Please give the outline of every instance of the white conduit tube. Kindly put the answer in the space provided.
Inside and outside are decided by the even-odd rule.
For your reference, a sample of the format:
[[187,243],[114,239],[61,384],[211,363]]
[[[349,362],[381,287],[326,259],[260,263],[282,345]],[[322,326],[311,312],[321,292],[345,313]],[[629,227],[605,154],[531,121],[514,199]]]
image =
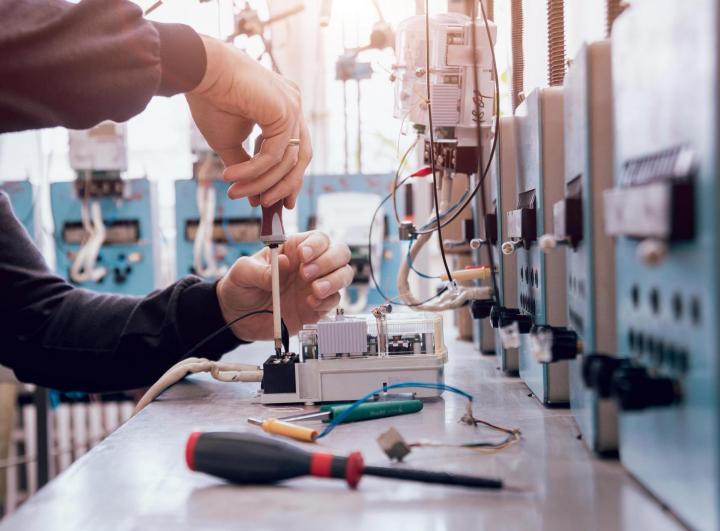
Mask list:
[[102,211],[99,201],[94,201],[88,206],[88,202],[84,201],[81,204],[81,217],[83,226],[90,235],[86,243],[81,246],[70,269],[70,279],[77,283],[92,282],[96,282],[103,278],[107,273],[106,267],[97,267],[97,260],[102,246],[106,238],[106,229],[102,217]]
[[[400,297],[408,306],[417,311],[426,311],[437,312],[460,307],[470,300],[477,299],[489,298],[491,294],[491,289],[487,287],[466,287],[453,285],[438,298],[423,304],[413,294],[409,284],[410,262],[415,263],[418,254],[431,238],[433,233],[420,234],[410,249],[410,257],[402,262],[398,274],[397,286]],[[448,208],[452,186],[452,181],[443,175],[440,190],[440,211],[444,213]],[[431,216],[429,222],[435,222],[435,216]]]

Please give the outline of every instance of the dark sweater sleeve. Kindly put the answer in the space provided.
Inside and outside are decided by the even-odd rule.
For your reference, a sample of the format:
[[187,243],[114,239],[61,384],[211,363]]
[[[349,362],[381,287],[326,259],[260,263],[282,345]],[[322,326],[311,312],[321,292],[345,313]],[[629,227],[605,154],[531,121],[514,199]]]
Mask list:
[[198,84],[205,72],[206,57],[202,39],[186,25],[152,23],[144,19],[140,8],[128,0],[83,0],[76,4],[60,0],[0,0],[0,132],[59,126],[78,129],[88,128],[106,119],[122,122],[142,111],[153,95],[171,95],[190,90]]
[[[167,288],[142,297],[101,294],[74,287],[50,272],[42,257],[23,227],[13,215],[8,196],[0,191],[0,356],[0,363],[14,370],[18,379],[57,389],[95,392],[131,389],[150,385],[193,346],[225,324],[216,295],[215,283],[204,282],[195,277],[187,277]],[[228,329],[208,342],[193,355],[215,359],[241,343]]]

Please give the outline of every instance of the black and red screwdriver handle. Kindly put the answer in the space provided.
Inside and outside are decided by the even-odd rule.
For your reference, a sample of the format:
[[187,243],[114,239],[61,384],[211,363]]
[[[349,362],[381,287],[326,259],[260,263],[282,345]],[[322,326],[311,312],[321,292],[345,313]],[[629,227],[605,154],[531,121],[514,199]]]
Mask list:
[[186,447],[186,459],[189,469],[213,475],[238,484],[267,484],[308,475],[324,478],[345,479],[351,488],[355,488],[363,475],[373,476],[435,484],[450,485],[484,489],[503,489],[503,483],[500,479],[470,476],[440,472],[391,467],[365,466],[361,454],[356,451],[345,457],[319,452],[311,453],[284,442],[250,433],[226,432],[197,433],[190,434]]
[[186,459],[188,467],[192,470],[210,474],[238,484],[268,484],[307,475],[325,478],[345,479],[351,488],[355,488],[362,477],[364,466],[362,455],[356,451],[345,457],[319,452],[310,453],[284,442],[250,433],[226,432],[200,433],[195,431],[189,437],[186,447]]

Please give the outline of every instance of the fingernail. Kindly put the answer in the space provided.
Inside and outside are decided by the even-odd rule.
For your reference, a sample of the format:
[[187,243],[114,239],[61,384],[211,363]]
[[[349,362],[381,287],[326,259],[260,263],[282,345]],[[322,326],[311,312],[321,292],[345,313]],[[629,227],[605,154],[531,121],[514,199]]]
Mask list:
[[316,277],[319,272],[319,266],[315,264],[311,264],[305,267],[304,268],[304,274],[306,279],[310,279]]
[[323,297],[328,294],[329,291],[331,286],[329,281],[323,280],[322,281],[318,281],[315,285],[315,289],[319,296]]
[[301,248],[301,254],[302,255],[303,261],[308,261],[312,256],[313,252],[311,248],[307,246]]

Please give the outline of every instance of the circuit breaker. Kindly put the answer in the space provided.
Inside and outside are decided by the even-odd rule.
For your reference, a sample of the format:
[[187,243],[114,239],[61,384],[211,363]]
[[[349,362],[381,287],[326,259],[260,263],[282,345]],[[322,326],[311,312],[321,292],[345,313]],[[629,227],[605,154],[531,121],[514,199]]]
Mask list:
[[[540,245],[548,254],[561,253],[566,255],[568,330],[561,330],[559,338],[555,328],[545,329],[546,348],[542,358],[551,364],[564,359],[569,360],[571,408],[586,444],[597,453],[611,454],[617,451],[618,437],[616,403],[610,396],[606,386],[594,385],[603,377],[596,362],[599,355],[606,356],[615,353],[615,264],[614,243],[604,230],[603,193],[613,185],[611,48],[610,41],[600,41],[581,46],[566,76],[564,85],[565,193],[563,198],[554,204],[552,232],[541,237]],[[567,342],[564,349],[552,348],[558,340]]]
[[616,239],[616,263],[617,351],[622,357],[622,363],[607,357],[605,370],[612,373],[610,389],[620,408],[620,456],[625,467],[691,528],[709,530],[719,528],[720,478],[718,471],[720,452],[720,374],[718,305],[720,264],[718,163],[720,60],[716,37],[720,34],[720,7],[715,0],[688,2],[661,0],[636,4],[614,24],[612,47],[615,147],[614,188],[604,193],[605,231]]
[[[502,253],[516,255],[518,308],[500,308],[496,317],[500,335],[506,348],[519,348],[519,374],[538,399],[545,405],[566,404],[569,400],[569,373],[567,359],[553,364],[539,362],[538,355],[544,347],[545,335],[550,328],[558,335],[566,332],[565,256],[561,253],[546,255],[539,249],[538,238],[552,225],[553,205],[564,197],[563,98],[563,89],[559,87],[535,89],[517,109],[514,116],[517,171],[517,188],[514,203],[505,213],[506,239],[502,246]],[[554,348],[565,344],[566,338],[561,343],[556,336]]]

